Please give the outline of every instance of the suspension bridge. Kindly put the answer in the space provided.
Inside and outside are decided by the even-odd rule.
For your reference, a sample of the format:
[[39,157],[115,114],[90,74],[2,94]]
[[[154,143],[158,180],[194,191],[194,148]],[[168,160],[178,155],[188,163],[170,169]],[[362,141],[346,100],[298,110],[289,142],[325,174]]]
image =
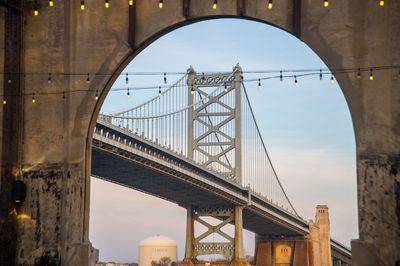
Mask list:
[[[97,177],[153,195],[176,203],[188,210],[186,249],[185,262],[193,263],[199,255],[220,254],[235,261],[244,259],[242,229],[244,228],[256,233],[259,238],[269,242],[286,241],[293,243],[308,240],[316,236],[311,231],[309,223],[300,217],[287,195],[272,164],[258,126],[243,80],[241,68],[237,65],[231,73],[197,73],[191,67],[184,76],[166,90],[160,91],[158,96],[128,110],[112,114],[100,114],[94,130],[92,156],[92,174]],[[317,253],[314,248],[302,252],[313,255],[307,255],[307,261],[316,260],[325,256],[338,265],[351,264],[351,251],[336,241],[326,238],[330,248],[326,255]],[[220,229],[228,223],[235,225],[235,236],[230,236]],[[194,225],[195,221],[207,227],[207,232],[196,236]],[[221,222],[218,226],[209,224],[201,217],[205,216],[217,217]],[[207,237],[214,233],[226,240],[222,242],[207,242]],[[290,253],[291,261],[302,261],[301,255],[296,255],[294,243]],[[317,265],[308,263],[303,265]]]

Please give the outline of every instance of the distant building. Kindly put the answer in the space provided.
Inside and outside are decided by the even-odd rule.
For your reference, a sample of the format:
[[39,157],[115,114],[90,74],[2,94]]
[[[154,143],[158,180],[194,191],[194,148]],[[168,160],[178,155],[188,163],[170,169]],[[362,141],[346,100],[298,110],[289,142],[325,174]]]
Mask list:
[[168,265],[168,266],[172,265],[172,263],[177,261],[177,241],[165,236],[161,235],[156,236],[147,238],[143,240],[139,243],[139,266],[163,265]]

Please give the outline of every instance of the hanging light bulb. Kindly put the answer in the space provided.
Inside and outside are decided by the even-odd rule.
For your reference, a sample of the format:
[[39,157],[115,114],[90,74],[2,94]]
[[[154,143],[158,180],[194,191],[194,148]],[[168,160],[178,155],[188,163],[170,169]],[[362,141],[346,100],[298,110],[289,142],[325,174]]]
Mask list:
[[357,79],[360,79],[361,77],[361,70],[359,67],[357,74]]
[[96,102],[99,98],[98,94],[98,90],[96,90],[95,98]]
[[163,0],[159,0],[159,5],[158,5],[160,9],[162,9],[164,5]]
[[91,74],[87,73],[87,77],[86,82],[89,83],[90,83],[90,75]]
[[7,103],[6,97],[4,95],[3,97],[3,105],[6,105]]
[[167,80],[166,73],[164,73],[164,84],[167,84]]
[[370,72],[369,80],[372,81],[374,80],[373,70],[371,67]]
[[261,89],[262,88],[261,81],[262,80],[258,79],[258,88]]
[[34,2],[34,16],[38,16],[39,15],[38,6],[38,1],[36,0]]
[[162,91],[161,90],[161,85],[160,87],[159,85],[158,96],[161,96]]
[[67,98],[65,96],[65,91],[63,91],[62,99],[63,99]]
[[295,80],[295,85],[298,86],[297,76],[294,76]]
[[127,97],[130,98],[130,90],[128,86],[127,89]]
[[31,101],[33,105],[34,104],[36,103],[35,93],[33,93]]
[[49,2],[49,6],[52,7],[54,6],[54,1],[52,0],[47,1]]
[[379,3],[379,4],[382,8],[385,4],[385,1],[384,0],[380,0]]
[[224,82],[224,92],[227,92],[228,90],[227,84],[228,83]]
[[214,9],[214,10],[218,8],[218,0],[214,0],[213,4],[212,9]]
[[320,69],[319,79],[322,80],[323,78],[322,69]]
[[48,78],[48,83],[50,84],[52,81],[52,76],[50,72]]
[[325,6],[323,7],[328,7],[329,5],[329,1],[328,0],[324,0],[323,5]]
[[82,12],[83,11],[85,10],[85,4],[84,0],[81,0],[80,8]]
[[191,94],[193,95],[195,92],[193,84],[191,84]]
[[126,76],[125,81],[127,85],[129,82],[129,75],[130,74],[126,73]]
[[282,70],[280,72],[280,81],[282,82],[283,81],[283,77]]
[[128,2],[129,6],[133,6],[133,0],[129,0]]
[[273,2],[274,1],[270,0],[268,2],[267,8],[270,9],[274,8],[273,7]]
[[105,0],[105,7],[107,10],[110,6],[109,0]]
[[335,80],[333,74],[331,76],[331,83],[334,84],[335,82]]
[[9,85],[10,84],[12,83],[12,79],[9,77],[7,81]]

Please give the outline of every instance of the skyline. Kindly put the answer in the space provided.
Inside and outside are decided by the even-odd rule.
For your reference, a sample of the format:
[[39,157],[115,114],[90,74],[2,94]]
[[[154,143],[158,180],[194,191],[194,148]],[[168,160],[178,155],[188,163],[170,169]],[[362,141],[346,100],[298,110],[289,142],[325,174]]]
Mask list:
[[[357,237],[355,151],[354,134],[348,108],[342,93],[336,82],[333,86],[329,80],[329,76],[325,76],[322,82],[316,77],[299,79],[299,86],[295,87],[292,80],[288,81],[271,80],[263,83],[263,89],[258,91],[256,83],[246,84],[256,117],[273,163],[280,179],[299,213],[307,219],[313,218],[315,205],[320,204],[329,204],[331,219],[331,235],[349,246],[349,239]],[[225,19],[197,23],[177,30],[164,36],[152,44],[134,59],[126,69],[130,71],[184,71],[191,65],[200,72],[204,70],[229,71],[238,61],[244,70],[251,69],[326,68],[325,64],[306,46],[288,33],[264,24],[248,21]],[[104,225],[98,221],[122,202],[130,202],[130,206],[136,205],[128,199],[135,199],[151,205],[162,205],[154,210],[163,213],[179,243],[179,257],[182,258],[182,236],[185,232],[186,211],[131,190],[127,191],[108,182],[104,187],[101,181],[92,181],[91,225],[90,233],[92,244],[100,248],[100,257],[119,259],[128,258],[127,251],[120,254],[114,249],[116,245],[105,244],[100,240],[102,235],[110,237],[110,232],[105,232]],[[111,92],[104,103],[102,111],[113,112],[135,105],[156,94],[156,91],[134,92],[133,99],[127,99],[124,92]],[[162,77],[135,77],[129,81],[137,86],[162,84]],[[137,222],[135,239],[145,232],[151,235],[151,225],[160,227],[160,223]],[[153,220],[156,216],[138,202],[135,211]],[[111,192],[109,196],[113,200],[105,202],[98,197],[99,193]],[[130,219],[134,213],[130,213],[125,215],[131,226],[139,219]],[[115,83],[116,87],[126,86],[122,78]],[[173,219],[165,214],[167,210],[177,216]],[[255,77],[247,74],[245,78]],[[246,239],[252,238],[251,233]],[[229,47],[224,46],[229,42]],[[125,230],[129,225],[125,224]],[[201,38],[206,35],[207,39]],[[129,232],[133,235],[135,231]]]

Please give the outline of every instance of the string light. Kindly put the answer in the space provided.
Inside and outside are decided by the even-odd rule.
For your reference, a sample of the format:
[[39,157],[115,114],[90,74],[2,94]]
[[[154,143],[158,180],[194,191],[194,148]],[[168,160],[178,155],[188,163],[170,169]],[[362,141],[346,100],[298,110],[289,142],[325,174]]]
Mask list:
[[49,6],[52,7],[54,6],[54,1],[53,0],[49,0]]
[[328,7],[329,5],[329,1],[328,0],[324,0],[323,5],[325,6],[323,7]]
[[127,98],[130,98],[130,90],[128,86],[127,89]]
[[162,9],[164,5],[163,0],[159,0],[159,4],[158,5],[160,9]]
[[35,93],[33,93],[31,101],[33,105],[34,104],[36,103]]
[[96,90],[95,98],[96,102],[99,98],[98,94],[98,90]]
[[213,10],[214,8],[214,10],[218,8],[218,0],[214,0],[212,7]]
[[227,92],[228,90],[227,84],[228,83],[224,82],[224,92]]
[[166,73],[164,73],[164,84],[167,84],[167,80]]
[[320,69],[320,72],[319,77],[321,81],[323,78],[322,69]]
[[105,7],[107,10],[110,6],[109,0],[105,0]]
[[297,76],[294,76],[295,81],[295,85],[298,86]]
[[128,2],[129,6],[133,6],[133,0],[129,0]]
[[63,91],[62,99],[63,99],[67,98],[65,96],[65,91]]
[[191,94],[193,95],[195,91],[194,88],[193,84],[191,84]]
[[[294,77],[297,86],[299,82],[297,78],[303,77],[320,76],[325,74],[327,70],[321,69],[293,69],[289,70],[264,70],[240,71],[242,82],[257,82],[262,88],[262,80],[270,80],[279,78],[282,81],[284,77]],[[400,79],[400,65],[389,65],[385,66],[373,66],[369,68],[354,68],[332,69],[330,79],[332,83],[337,83],[334,74],[347,74],[356,73],[356,78],[360,80],[362,72],[370,71],[369,80],[375,80],[374,71],[378,70],[382,71],[387,70],[395,71],[394,74],[398,74]],[[91,81],[90,75],[112,76],[115,74],[103,73],[56,73],[53,72],[43,73],[26,72],[22,73],[5,73],[0,72],[0,74],[8,78],[6,79],[9,84],[13,83],[12,75],[46,75],[47,79],[45,79],[48,83],[52,83],[53,75],[74,76],[79,76],[88,75],[86,80],[89,84]],[[164,77],[169,74],[174,75],[183,74],[187,74],[187,72],[126,72],[120,75],[164,75]],[[81,88],[80,89],[70,90],[66,92],[60,91],[58,92],[49,92],[35,93],[35,97],[39,95],[62,95],[64,99],[65,92],[67,93],[94,91],[89,89]],[[279,76],[272,75],[260,78],[261,77],[250,79],[243,79],[242,73],[252,73],[250,74],[259,73],[271,74],[274,73],[279,73]],[[158,89],[163,88],[163,86],[158,86],[137,87],[133,89],[137,90]],[[121,88],[114,88],[110,91],[125,91],[127,87]],[[200,78],[202,82],[206,80],[205,72],[201,73]],[[291,75],[283,76],[283,71],[295,74],[297,76]],[[224,81],[224,90],[229,91]],[[32,96],[31,92],[23,95],[28,96]],[[0,94],[0,97],[5,97],[5,94]],[[192,95],[195,91],[192,86]]]
[[6,105],[7,103],[6,97],[4,95],[3,97],[3,105]]
[[84,0],[81,0],[80,8],[82,12],[83,11],[85,10],[85,4]]
[[384,0],[380,0],[379,3],[379,4],[382,8],[385,4],[385,1]]
[[162,94],[161,90],[161,86],[159,86],[158,96],[161,96],[161,92]]
[[267,8],[270,9],[274,8],[273,7],[273,2],[274,1],[270,0],[268,2]]
[[130,74],[126,73],[126,76],[125,81],[127,85],[129,82],[129,75]]
[[38,1],[36,0],[34,2],[34,16],[38,16],[39,15],[38,6]]
[[261,89],[262,87],[261,83],[261,79],[258,79],[258,88]]

